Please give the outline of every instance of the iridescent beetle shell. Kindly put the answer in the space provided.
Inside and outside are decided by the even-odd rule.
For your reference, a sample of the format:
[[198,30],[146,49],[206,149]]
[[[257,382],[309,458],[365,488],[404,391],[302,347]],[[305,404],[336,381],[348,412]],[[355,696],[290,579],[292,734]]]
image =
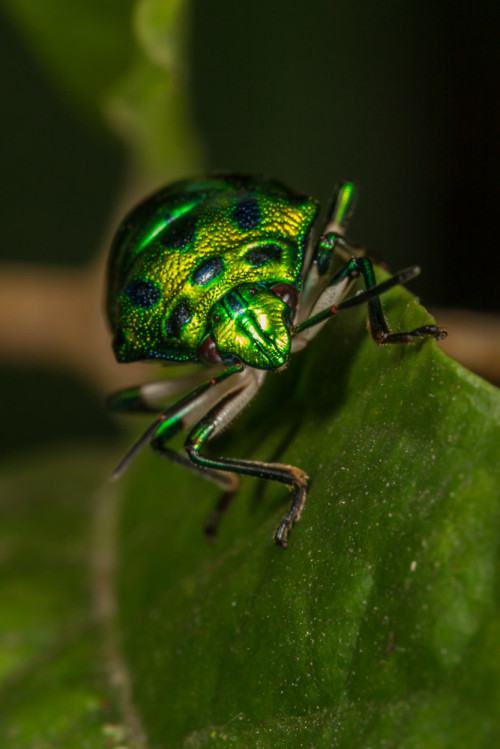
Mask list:
[[149,197],[128,214],[119,228],[110,255],[108,290],[108,314],[114,335],[113,348],[119,362],[151,359],[212,362],[238,360],[258,369],[274,369],[284,364],[290,353],[292,318],[300,290],[305,249],[319,208],[315,200],[297,194],[276,180],[234,175],[223,175],[179,182]]

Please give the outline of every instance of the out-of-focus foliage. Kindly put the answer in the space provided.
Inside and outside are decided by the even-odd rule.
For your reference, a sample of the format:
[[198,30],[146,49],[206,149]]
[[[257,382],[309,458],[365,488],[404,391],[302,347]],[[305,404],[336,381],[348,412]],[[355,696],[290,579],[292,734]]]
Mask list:
[[103,628],[98,626],[98,601],[95,593],[102,578],[97,566],[100,554],[94,525],[98,488],[106,471],[103,459],[95,450],[79,449],[75,446],[71,451],[61,449],[55,453],[24,456],[7,468],[3,465],[0,480],[0,587],[2,604],[0,608],[0,746],[10,749],[81,747],[100,749],[105,745],[107,735],[121,720],[114,695],[107,688]]
[[188,4],[183,0],[113,0],[109,2],[78,0],[69,4],[56,0],[40,3],[29,0],[2,0],[6,10],[29,41],[38,57],[62,90],[84,111],[95,117],[106,116],[112,129],[124,139],[140,177],[168,179],[193,169],[199,162],[199,149],[190,120],[187,92],[188,67],[185,55],[185,41]]

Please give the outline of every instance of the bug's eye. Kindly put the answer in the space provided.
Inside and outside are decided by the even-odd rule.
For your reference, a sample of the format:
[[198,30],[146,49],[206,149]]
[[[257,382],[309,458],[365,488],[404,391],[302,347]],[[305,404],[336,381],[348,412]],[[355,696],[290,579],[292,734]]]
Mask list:
[[282,252],[281,248],[275,244],[265,244],[248,250],[244,256],[244,260],[254,267],[260,267],[271,261],[275,261],[277,262],[281,260]]
[[273,287],[272,290],[291,310],[295,310],[297,306],[298,302],[298,291],[293,285],[285,283],[281,283]]
[[161,297],[161,289],[152,282],[139,279],[132,281],[126,289],[126,293],[134,306],[145,309],[149,309],[155,306],[159,301]]
[[190,321],[192,314],[188,304],[185,302],[180,302],[174,309],[166,320],[165,327],[165,334],[169,337],[179,338],[183,327],[185,325]]
[[198,349],[198,356],[204,361],[210,364],[215,364],[222,363],[223,359],[218,350],[215,342],[212,336],[207,336],[201,344]]
[[257,293],[257,289],[254,287],[250,287],[248,290],[249,294],[254,295]]

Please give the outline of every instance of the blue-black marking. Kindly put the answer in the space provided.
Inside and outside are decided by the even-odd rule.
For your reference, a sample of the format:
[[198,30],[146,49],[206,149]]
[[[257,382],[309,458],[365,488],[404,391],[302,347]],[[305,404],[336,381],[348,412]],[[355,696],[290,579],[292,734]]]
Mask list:
[[187,302],[183,301],[176,306],[167,319],[165,325],[165,332],[168,337],[179,338],[183,327],[185,325],[189,322],[192,316],[191,310]]
[[244,260],[255,267],[260,267],[271,261],[280,261],[282,256],[282,250],[277,244],[268,244],[252,248],[244,256]]
[[205,260],[196,267],[192,274],[191,278],[193,283],[199,286],[204,286],[217,277],[224,271],[224,265],[223,260],[217,256]]
[[196,220],[194,216],[186,215],[173,220],[158,236],[160,243],[169,249],[177,249],[181,250],[186,249],[192,243],[195,238],[196,232]]
[[232,211],[232,217],[241,231],[248,231],[256,228],[260,225],[261,219],[261,213],[258,201],[254,198],[246,198],[239,201]]
[[159,301],[161,297],[161,289],[152,282],[139,279],[132,281],[126,289],[126,293],[134,306],[145,309],[149,309],[155,306]]
[[237,292],[228,292],[224,298],[225,307],[229,314],[232,319],[238,315],[246,309],[246,305],[240,294]]

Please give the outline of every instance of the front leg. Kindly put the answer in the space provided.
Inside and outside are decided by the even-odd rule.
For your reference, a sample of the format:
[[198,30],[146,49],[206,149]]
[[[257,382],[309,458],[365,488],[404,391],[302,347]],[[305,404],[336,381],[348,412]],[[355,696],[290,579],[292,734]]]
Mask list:
[[191,391],[203,383],[210,380],[210,374],[205,366],[203,369],[189,376],[175,379],[169,379],[149,382],[120,390],[108,396],[106,400],[106,405],[109,410],[118,413],[134,413],[143,414],[152,413],[159,414],[164,410],[164,406],[156,405],[161,401],[166,400],[182,393]]
[[[207,520],[205,527],[205,533],[210,539],[214,539],[220,518],[230,505],[239,485],[239,480],[236,474],[229,469],[224,467],[202,465],[170,448],[168,444],[175,435],[197,423],[202,415],[208,413],[215,402],[220,403],[230,398],[233,404],[232,408],[224,413],[224,418],[218,418],[218,430],[226,425],[237,415],[239,411],[255,394],[265,378],[265,372],[249,369],[239,364],[221,372],[195,389],[175,404],[160,413],[156,419],[132,446],[113,473],[112,481],[119,477],[142,448],[148,443],[156,454],[169,461],[182,466],[220,487],[223,491],[221,498]],[[146,411],[151,409],[145,395],[156,396],[164,395],[169,383],[151,383],[147,385],[123,391],[114,396],[114,402],[121,410]],[[241,393],[245,393],[243,400],[237,396]]]
[[240,412],[253,396],[260,385],[259,380],[263,373],[256,370],[250,370],[251,374],[243,388],[235,389],[226,394],[195,426],[185,442],[185,447],[192,462],[196,465],[212,471],[227,471],[280,482],[289,485],[293,491],[293,497],[289,510],[277,527],[273,537],[275,543],[286,548],[288,533],[295,520],[299,519],[306,500],[308,477],[301,469],[289,465],[220,457],[209,457],[201,453],[202,447]]
[[[224,491],[217,504],[207,519],[205,526],[205,533],[209,539],[214,540],[217,534],[218,526],[222,516],[229,508],[239,486],[238,471],[233,470],[221,461],[199,460],[194,459],[188,447],[191,436],[205,423],[210,424],[210,433],[205,439],[215,435],[231,423],[256,394],[263,383],[266,375],[265,371],[238,366],[232,368],[239,371],[239,378],[228,383],[216,404],[203,400],[196,403],[196,408],[189,411],[180,411],[172,418],[166,420],[157,430],[151,443],[154,452],[167,460],[181,465],[219,486]],[[180,454],[167,446],[168,442],[181,426],[178,420],[183,415],[182,428],[196,424],[186,442],[188,456]],[[198,421],[200,412],[206,414]]]
[[207,518],[204,529],[205,534],[210,541],[214,541],[217,535],[218,525],[223,514],[228,510],[239,487],[239,477],[234,473],[212,469],[193,463],[189,457],[174,450],[166,445],[166,440],[156,436],[151,442],[151,448],[156,455],[183,467],[218,486],[223,492],[215,507]]
[[[392,333],[385,317],[378,292],[376,295],[368,295],[368,309],[369,327],[372,337],[379,345],[403,343],[410,343],[415,339],[429,336],[439,339],[446,337],[446,331],[434,325],[422,326],[411,331],[396,333]],[[354,274],[360,275],[363,279],[367,293],[375,289],[377,285],[372,260],[368,257],[354,257],[347,265]],[[417,267],[408,271],[414,270],[414,276],[420,271]],[[347,303],[342,305],[338,308],[346,307]]]
[[[404,283],[419,274],[420,269],[416,267],[409,268],[377,285],[372,261],[367,257],[356,256],[343,266],[335,275],[315,304],[310,317],[295,327],[295,332],[302,340],[302,346],[314,336],[325,322],[340,311],[366,302],[368,306],[369,329],[374,340],[380,345],[402,343],[411,343],[414,339],[431,336],[437,339],[442,339],[447,335],[445,330],[434,325],[425,325],[408,332],[392,333],[383,312],[380,295],[395,285]],[[361,276],[365,284],[365,290],[344,301],[341,301],[343,292],[354,280]]]
[[343,182],[336,189],[332,204],[329,210],[327,223],[322,234],[316,245],[311,246],[304,264],[303,287],[297,322],[301,323],[311,315],[312,308],[326,286],[331,285],[328,280],[328,275],[332,265],[332,260],[335,253],[347,260],[352,252],[346,252],[340,242],[344,237],[357,200],[357,192],[355,186],[349,182]]
[[[222,371],[216,376],[206,381],[183,398],[165,410],[161,411],[156,419],[133,445],[126,454],[111,476],[111,480],[116,480],[125,470],[141,449],[149,442],[160,442],[165,444],[184,428],[192,426],[203,411],[209,408],[213,397],[217,397],[218,386],[227,387],[222,385],[227,379],[244,371],[244,365],[236,365]],[[147,388],[162,389],[163,384],[168,388],[169,382],[163,383],[150,383],[146,385],[121,391],[109,399],[108,406],[115,410],[145,412],[153,412],[158,413],[159,409],[153,407],[145,400],[143,390]],[[215,396],[211,395],[211,391],[217,387]],[[219,393],[223,395],[224,389]]]

